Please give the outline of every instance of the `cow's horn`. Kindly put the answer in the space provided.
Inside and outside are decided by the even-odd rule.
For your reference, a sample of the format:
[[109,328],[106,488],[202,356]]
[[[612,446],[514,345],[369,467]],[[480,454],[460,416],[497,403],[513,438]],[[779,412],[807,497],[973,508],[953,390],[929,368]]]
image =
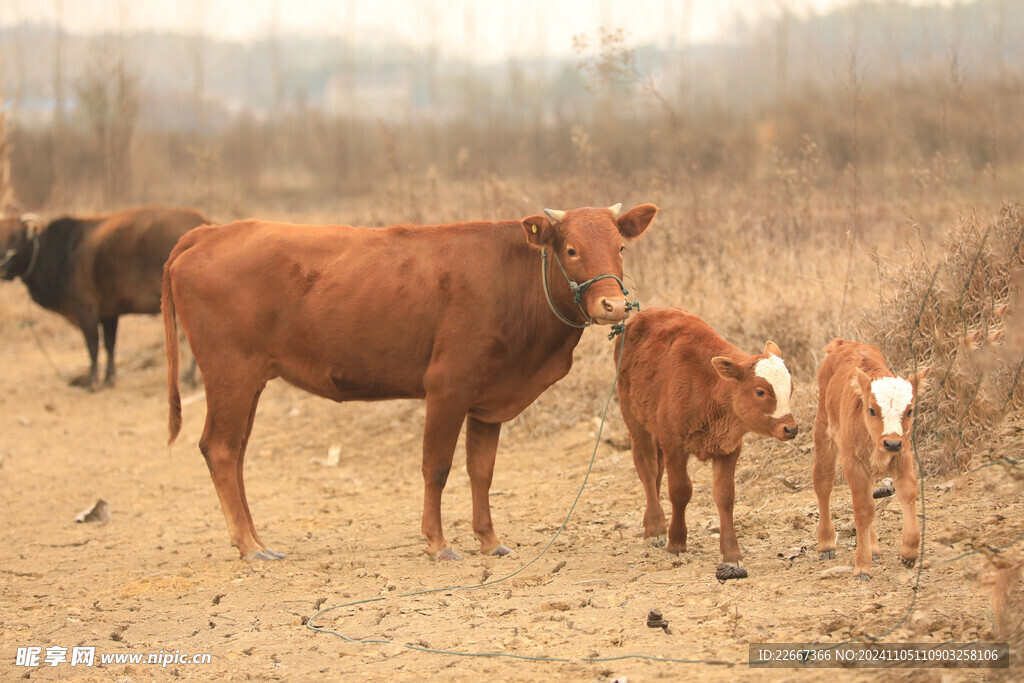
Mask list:
[[612,214],[615,219],[619,216],[622,206],[622,203],[618,203],[614,205],[609,207],[608,207]]
[[41,230],[42,226],[42,222],[39,216],[33,213],[21,214],[20,221],[26,227],[28,238],[34,238]]
[[544,213],[555,223],[559,222],[563,219],[566,212],[561,210],[544,209]]

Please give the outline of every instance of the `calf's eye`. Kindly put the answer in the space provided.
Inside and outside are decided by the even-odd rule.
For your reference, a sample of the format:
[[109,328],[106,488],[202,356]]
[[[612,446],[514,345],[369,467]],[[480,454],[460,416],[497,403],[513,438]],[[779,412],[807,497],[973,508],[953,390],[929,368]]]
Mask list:
[[874,417],[876,416],[876,412],[873,408],[869,408],[868,411],[870,416]]
[[576,249],[570,248],[567,251],[567,252],[569,256],[573,256],[577,255]]
[[913,412],[913,409],[909,407],[906,413],[906,417],[911,417]]
[[757,389],[755,394],[759,397],[763,397],[766,395],[765,391],[761,389]]

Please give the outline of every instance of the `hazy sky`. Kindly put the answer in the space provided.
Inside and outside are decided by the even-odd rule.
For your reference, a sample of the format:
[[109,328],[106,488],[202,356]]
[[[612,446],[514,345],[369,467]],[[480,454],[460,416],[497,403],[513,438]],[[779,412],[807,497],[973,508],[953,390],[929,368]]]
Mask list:
[[[667,44],[728,38],[738,19],[752,24],[786,6],[801,14],[851,4],[853,0],[0,0],[0,24],[7,25],[23,21],[52,22],[60,14],[63,27],[70,32],[153,29],[193,32],[198,30],[214,38],[241,40],[272,33],[285,34],[327,33],[371,43],[394,39],[416,46],[435,44],[445,54],[458,57],[473,56],[486,60],[533,54],[571,53],[573,35],[595,32],[599,27],[626,29],[633,43]],[[911,0],[915,4],[928,4],[926,0]]]

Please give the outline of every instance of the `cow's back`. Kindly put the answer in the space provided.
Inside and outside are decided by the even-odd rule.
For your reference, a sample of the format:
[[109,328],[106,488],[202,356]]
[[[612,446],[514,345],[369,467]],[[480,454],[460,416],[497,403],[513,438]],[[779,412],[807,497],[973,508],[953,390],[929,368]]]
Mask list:
[[209,222],[199,210],[158,207],[141,207],[112,214],[99,223],[82,245],[77,258],[81,260],[82,278],[90,282],[96,293],[101,319],[128,313],[157,313],[160,309],[160,291],[163,266],[177,241],[191,229]]
[[[540,275],[536,257],[522,239],[518,222],[416,227],[360,228],[345,226],[313,226],[245,221],[222,226],[198,228],[181,241],[168,265],[177,312],[202,370],[204,363],[230,363],[236,357],[256,358],[265,377],[279,376],[305,390],[339,401],[424,397],[427,382],[447,382],[471,368],[476,382],[495,398],[494,404],[531,402],[550,382],[535,387],[521,379],[537,373],[529,355],[551,356],[542,332],[529,322],[533,317],[512,308],[520,272]],[[499,368],[531,388],[521,396],[503,395]],[[476,405],[483,411],[490,405],[483,396]],[[513,266],[518,259],[528,259],[527,267]],[[203,327],[201,339],[190,331]],[[522,308],[545,305],[539,300]]]

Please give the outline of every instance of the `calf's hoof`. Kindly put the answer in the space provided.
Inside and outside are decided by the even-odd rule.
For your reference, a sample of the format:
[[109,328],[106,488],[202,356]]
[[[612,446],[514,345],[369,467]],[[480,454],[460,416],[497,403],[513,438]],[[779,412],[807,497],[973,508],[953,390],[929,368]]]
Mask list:
[[872,559],[873,561],[877,561],[880,559],[880,555],[877,551],[873,551],[872,554]]
[[905,567],[909,568],[913,568],[917,561],[917,556],[911,557],[905,557],[901,555],[901,562]]
[[266,549],[258,549],[244,556],[243,559],[247,562],[252,563],[262,561],[275,561],[283,559],[285,555]]
[[719,564],[716,570],[716,579],[723,582],[727,580],[747,578],[749,573],[742,567],[736,564],[724,562]]
[[504,545],[500,544],[492,550],[484,554],[491,556],[503,557],[507,556],[511,556],[516,553]]
[[865,571],[855,573],[853,579],[856,581],[867,581],[871,580],[871,574]]
[[464,558],[450,547],[446,547],[441,549],[432,555],[433,559],[440,561],[460,561]]
[[836,553],[834,549],[829,549],[831,550],[826,550],[821,552],[819,557],[823,560],[830,560],[835,559]]

